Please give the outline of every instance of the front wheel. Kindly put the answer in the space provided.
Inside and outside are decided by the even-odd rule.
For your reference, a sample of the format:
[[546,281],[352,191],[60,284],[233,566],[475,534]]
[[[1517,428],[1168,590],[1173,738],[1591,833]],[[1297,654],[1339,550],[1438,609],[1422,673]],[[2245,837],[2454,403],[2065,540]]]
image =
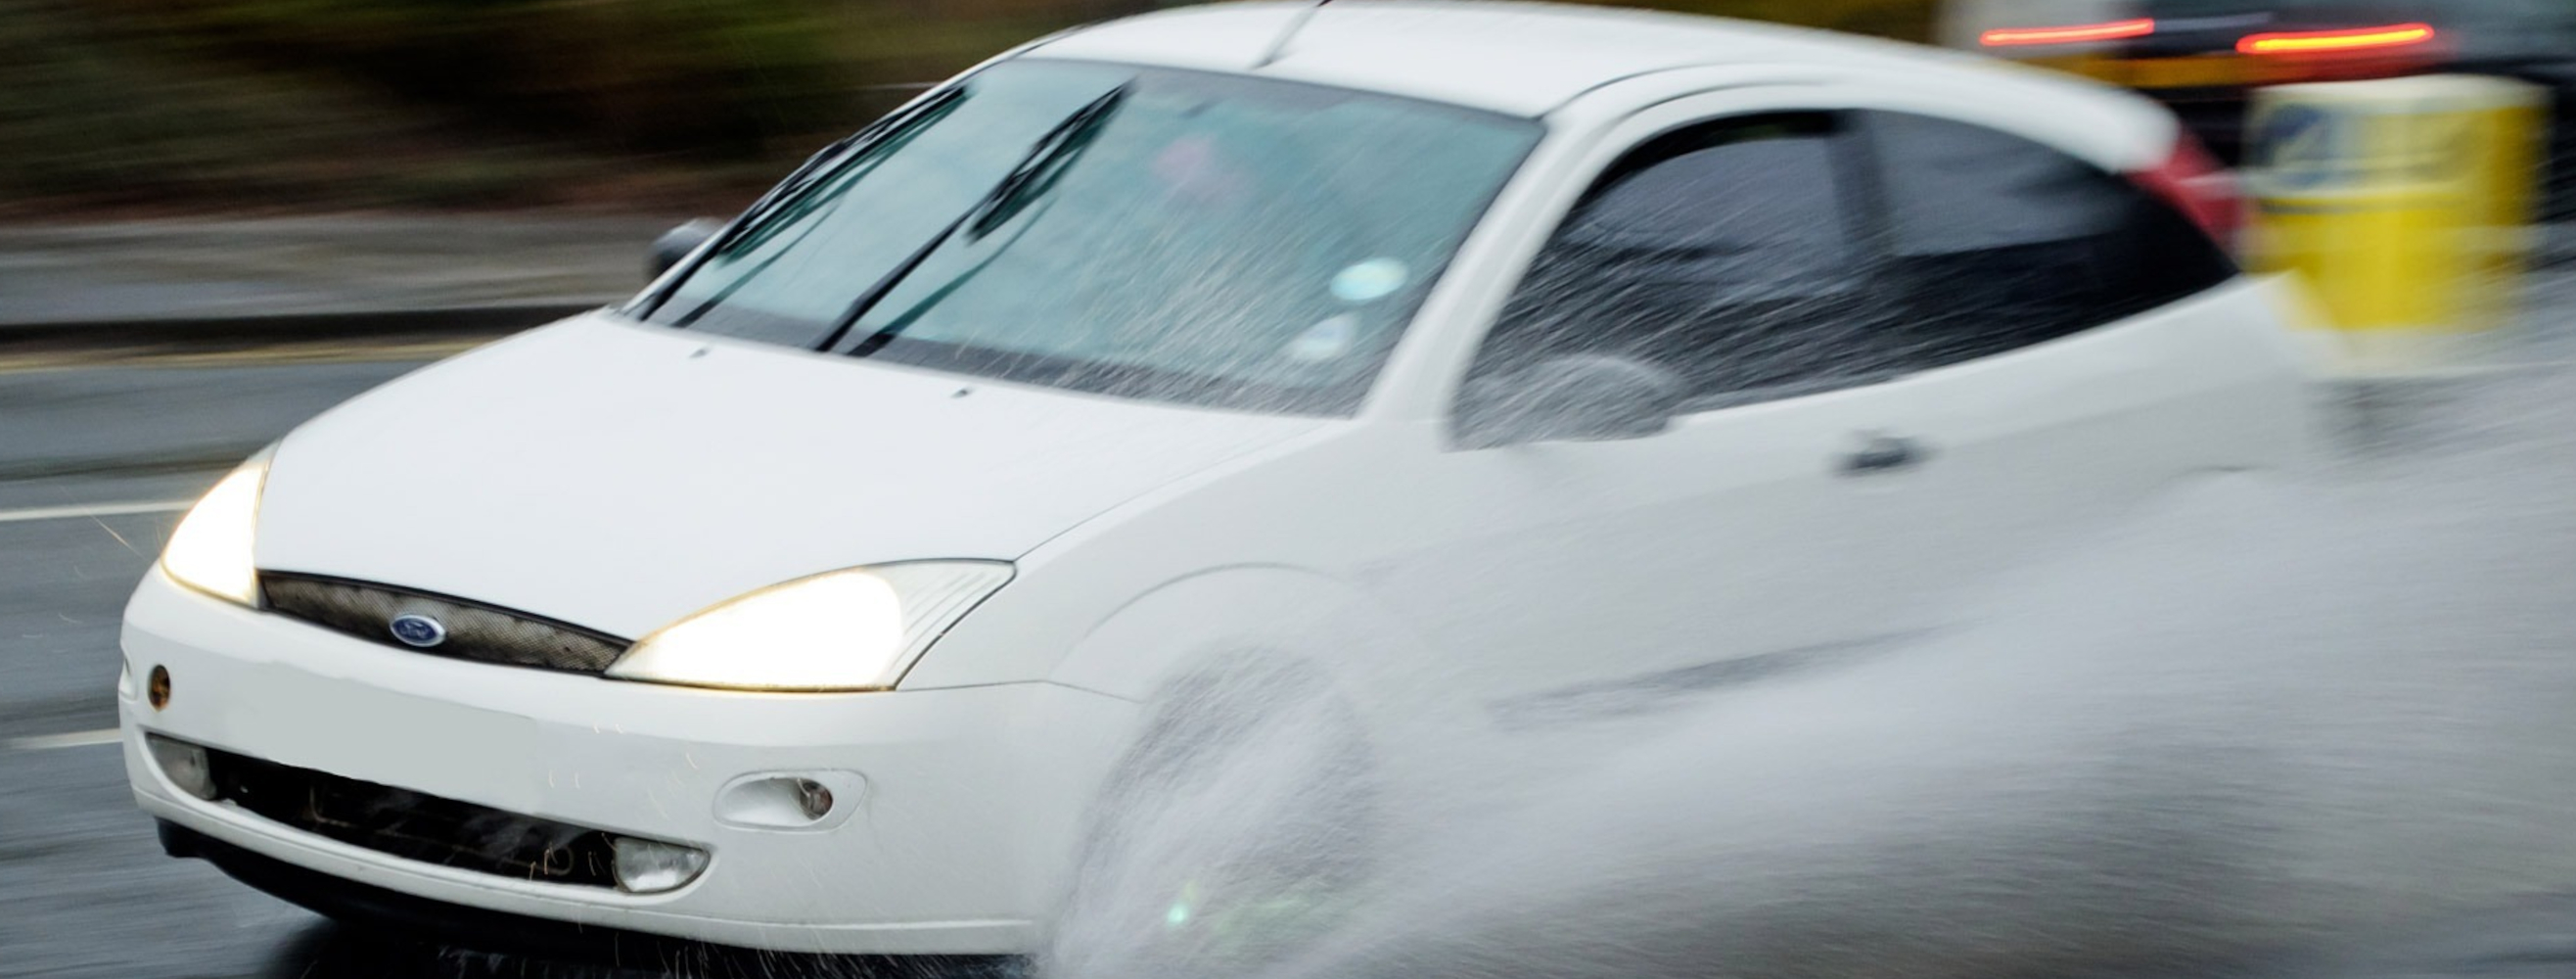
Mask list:
[[1175,686],[1117,768],[1094,808],[1071,896],[1048,955],[1044,974],[1078,979],[1234,974],[1288,954],[1337,925],[1365,887],[1375,862],[1378,816],[1370,753],[1355,716],[1314,678],[1264,670],[1195,679]]

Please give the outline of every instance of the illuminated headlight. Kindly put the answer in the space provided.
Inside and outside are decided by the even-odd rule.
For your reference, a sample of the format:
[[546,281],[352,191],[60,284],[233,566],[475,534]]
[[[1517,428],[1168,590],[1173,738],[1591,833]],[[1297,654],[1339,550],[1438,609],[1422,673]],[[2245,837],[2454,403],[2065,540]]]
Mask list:
[[959,619],[1010,580],[1014,569],[1007,562],[927,560],[824,573],[759,590],[691,615],[644,638],[608,669],[608,677],[693,686],[782,691],[849,691],[890,689],[914,660]]
[[174,531],[162,555],[161,566],[174,579],[191,588],[247,606],[258,605],[258,584],[252,556],[260,497],[271,453],[262,451],[226,475],[190,509]]

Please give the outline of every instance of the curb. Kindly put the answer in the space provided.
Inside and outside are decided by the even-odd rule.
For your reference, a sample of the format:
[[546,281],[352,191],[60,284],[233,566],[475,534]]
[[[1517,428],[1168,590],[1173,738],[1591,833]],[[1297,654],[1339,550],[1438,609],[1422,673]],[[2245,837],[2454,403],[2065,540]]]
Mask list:
[[296,313],[268,315],[154,317],[140,319],[18,323],[0,323],[0,351],[22,348],[132,347],[217,347],[391,337],[498,336],[602,308],[609,300],[536,302],[420,309]]

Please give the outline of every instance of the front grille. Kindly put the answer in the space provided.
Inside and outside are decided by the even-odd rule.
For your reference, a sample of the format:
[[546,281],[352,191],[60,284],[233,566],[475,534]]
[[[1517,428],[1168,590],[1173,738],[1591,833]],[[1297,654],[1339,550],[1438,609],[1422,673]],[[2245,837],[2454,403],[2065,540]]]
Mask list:
[[614,889],[612,840],[605,832],[210,749],[205,749],[216,798],[278,823],[347,844],[411,860],[525,880]]
[[[599,675],[631,645],[627,640],[564,623],[451,597],[320,576],[264,572],[259,580],[268,610],[395,648],[474,661]],[[417,647],[395,640],[388,624],[403,614],[422,614],[438,621],[447,630],[444,640],[431,647]]]

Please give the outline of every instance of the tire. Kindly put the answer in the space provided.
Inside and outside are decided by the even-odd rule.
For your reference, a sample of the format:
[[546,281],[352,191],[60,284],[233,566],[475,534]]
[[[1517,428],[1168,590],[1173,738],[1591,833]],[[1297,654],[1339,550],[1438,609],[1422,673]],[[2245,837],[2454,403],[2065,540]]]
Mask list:
[[1291,671],[1263,670],[1244,674],[1199,678],[1175,686],[1115,770],[1092,811],[1071,894],[1040,972],[1061,979],[1136,979],[1237,974],[1284,957],[1333,928],[1359,899],[1376,864],[1379,812],[1370,753],[1354,715],[1313,677]]

